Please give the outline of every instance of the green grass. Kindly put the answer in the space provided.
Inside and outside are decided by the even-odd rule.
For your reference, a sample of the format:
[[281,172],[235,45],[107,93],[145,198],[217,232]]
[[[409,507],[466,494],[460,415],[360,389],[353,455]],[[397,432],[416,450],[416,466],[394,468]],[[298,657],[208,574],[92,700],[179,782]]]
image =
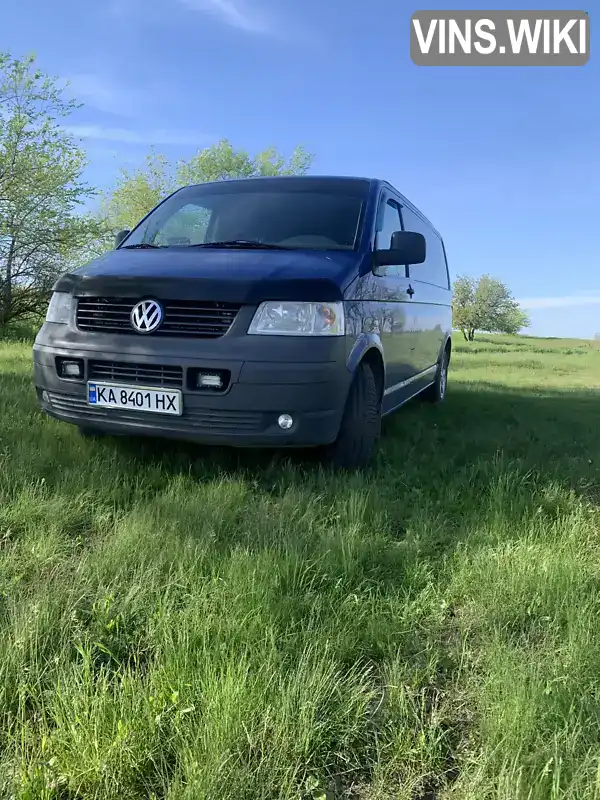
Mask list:
[[591,343],[479,336],[471,345],[457,340],[447,403],[437,409],[413,403],[388,422],[374,469],[360,476],[333,475],[296,456],[213,450],[155,442],[81,440],[73,429],[39,414],[31,383],[30,346],[16,335],[0,344],[0,796],[14,799],[298,800],[332,797],[359,800],[587,800],[600,797],[600,355]]

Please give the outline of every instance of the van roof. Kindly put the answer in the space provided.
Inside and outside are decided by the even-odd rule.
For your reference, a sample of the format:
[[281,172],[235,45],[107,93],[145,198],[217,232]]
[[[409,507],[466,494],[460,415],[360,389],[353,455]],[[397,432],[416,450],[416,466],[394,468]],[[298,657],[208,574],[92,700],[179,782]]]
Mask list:
[[228,178],[192,185],[199,186],[210,184],[222,184],[224,179],[227,183],[260,181],[261,182],[283,182],[292,181],[323,182],[327,181],[357,183],[371,183],[373,179],[364,177],[352,176],[328,175],[322,175],[312,174],[310,175],[285,175],[263,176],[255,176],[235,178]]

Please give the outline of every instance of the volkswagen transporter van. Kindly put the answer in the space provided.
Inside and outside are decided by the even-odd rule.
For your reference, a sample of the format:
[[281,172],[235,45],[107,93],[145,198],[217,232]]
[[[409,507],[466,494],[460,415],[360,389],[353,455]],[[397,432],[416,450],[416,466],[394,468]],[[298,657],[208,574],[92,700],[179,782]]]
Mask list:
[[431,401],[444,400],[451,352],[451,287],[443,240],[429,222],[406,198],[384,181],[358,178],[306,176],[239,179],[189,186],[176,191],[154,209],[132,230],[119,233],[115,249],[57,280],[44,323],[34,345],[34,370],[38,399],[45,413],[79,427],[83,434],[150,435],[223,445],[262,447],[322,447],[330,464],[357,469],[369,462],[384,417],[419,393]]

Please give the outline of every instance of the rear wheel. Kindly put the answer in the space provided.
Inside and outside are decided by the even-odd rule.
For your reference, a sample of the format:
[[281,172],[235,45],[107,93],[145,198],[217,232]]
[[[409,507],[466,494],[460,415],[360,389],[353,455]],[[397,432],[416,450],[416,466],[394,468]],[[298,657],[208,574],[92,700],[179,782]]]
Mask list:
[[338,436],[335,442],[325,449],[325,460],[335,468],[354,470],[364,467],[370,462],[381,428],[381,408],[379,388],[373,370],[369,364],[363,363],[358,368],[350,389]]
[[449,352],[446,348],[438,364],[434,383],[423,392],[423,398],[428,401],[434,403],[441,403],[445,398],[447,387],[447,383],[449,364]]

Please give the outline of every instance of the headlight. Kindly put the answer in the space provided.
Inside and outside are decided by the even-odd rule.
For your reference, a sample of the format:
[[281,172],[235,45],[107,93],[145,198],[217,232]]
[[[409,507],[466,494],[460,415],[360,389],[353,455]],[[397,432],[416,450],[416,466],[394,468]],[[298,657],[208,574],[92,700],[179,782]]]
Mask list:
[[70,320],[72,301],[72,295],[62,292],[53,292],[46,315],[46,322],[55,323],[67,324]]
[[248,330],[248,334],[303,336],[342,336],[345,332],[344,309],[342,302],[326,303],[276,301],[269,301],[261,304],[257,310]]

